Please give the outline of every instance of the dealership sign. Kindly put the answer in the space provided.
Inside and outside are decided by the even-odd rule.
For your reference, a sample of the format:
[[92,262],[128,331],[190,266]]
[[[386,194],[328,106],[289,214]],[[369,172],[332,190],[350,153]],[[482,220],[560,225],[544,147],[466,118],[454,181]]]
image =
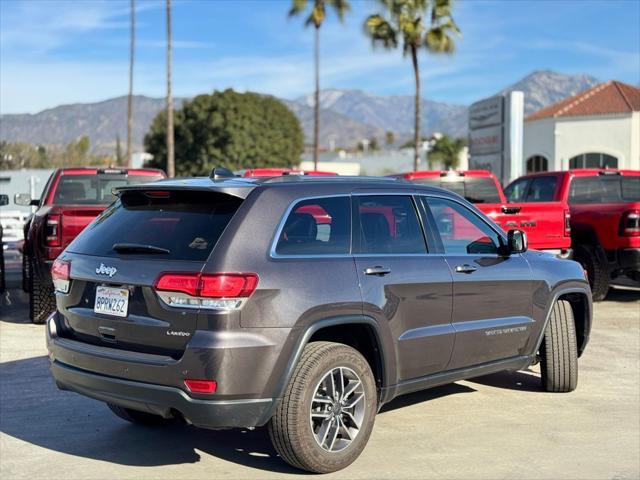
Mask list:
[[502,184],[505,185],[522,174],[523,124],[524,96],[522,92],[512,92],[505,95],[500,95],[482,100],[471,105],[469,112],[469,140],[470,168],[488,170],[494,173]]

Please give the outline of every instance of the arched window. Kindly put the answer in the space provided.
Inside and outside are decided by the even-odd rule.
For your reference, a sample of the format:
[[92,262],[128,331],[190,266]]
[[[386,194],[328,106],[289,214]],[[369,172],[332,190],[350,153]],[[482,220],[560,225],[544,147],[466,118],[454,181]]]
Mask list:
[[569,169],[582,168],[618,168],[618,159],[614,156],[602,153],[585,153],[572,157],[569,161]]
[[548,171],[548,160],[546,157],[539,155],[534,155],[529,158],[526,163],[527,173],[546,171]]

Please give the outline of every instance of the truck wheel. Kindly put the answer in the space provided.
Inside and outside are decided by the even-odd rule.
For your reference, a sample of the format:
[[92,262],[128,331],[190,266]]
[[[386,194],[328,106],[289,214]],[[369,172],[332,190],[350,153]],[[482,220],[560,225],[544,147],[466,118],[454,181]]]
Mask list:
[[363,356],[356,350],[343,344],[327,342],[312,342],[306,346],[268,428],[272,444],[279,455],[288,463],[297,468],[317,473],[328,473],[342,469],[349,465],[362,453],[371,433],[376,415],[377,397],[375,381],[369,365]]
[[609,283],[608,262],[605,253],[600,246],[586,245],[578,245],[574,251],[574,257],[583,267],[586,271],[592,292],[592,297],[594,301],[602,301],[606,297],[609,287]]
[[569,392],[576,389],[578,377],[577,346],[574,318],[571,306],[567,301],[558,300],[553,307],[540,349],[540,362],[542,385],[545,390],[551,392]]
[[113,413],[122,419],[131,423],[139,425],[146,425],[148,426],[162,424],[165,420],[163,417],[146,412],[131,409],[108,403],[106,404]]
[[30,283],[29,264],[29,260],[27,255],[23,252],[22,261],[22,288],[24,292],[28,293],[30,290]]
[[29,305],[31,321],[35,324],[43,324],[50,313],[56,309],[55,295],[51,281],[47,282],[36,273],[32,262],[29,262],[30,276],[29,274],[30,286]]

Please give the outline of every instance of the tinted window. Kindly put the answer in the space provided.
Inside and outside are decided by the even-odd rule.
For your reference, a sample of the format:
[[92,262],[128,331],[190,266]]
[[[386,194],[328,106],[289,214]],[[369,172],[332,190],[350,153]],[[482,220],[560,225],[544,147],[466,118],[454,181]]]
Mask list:
[[365,196],[357,197],[359,244],[356,249],[357,253],[374,254],[401,254],[426,253],[426,247],[421,225],[418,219],[412,198],[408,196],[390,196]]
[[102,204],[112,204],[117,198],[111,193],[113,188],[127,185],[145,183],[160,180],[162,176],[138,175],[102,174],[90,174],[86,175],[61,175],[54,196],[54,204],[61,204],[85,205]]
[[[181,192],[173,191],[165,198],[150,198],[142,192],[127,192],[92,223],[71,243],[67,250],[74,252],[102,256],[120,256],[139,255],[152,256],[159,259],[180,260],[206,260],[220,236],[242,202],[239,198],[219,193],[197,192]],[[129,243],[147,245],[169,250],[169,253],[118,253],[113,250],[113,246],[119,243]]]
[[500,198],[498,190],[493,179],[485,177],[466,177],[459,175],[445,175],[445,176],[417,178],[412,180],[413,183],[436,186],[452,191],[462,196],[469,201],[473,203],[500,203]]
[[350,201],[348,197],[334,197],[306,200],[302,201],[295,205],[286,219],[284,226],[279,235],[276,251],[277,254],[297,255],[348,254],[350,250]]
[[549,202],[554,201],[557,182],[557,176],[542,176],[533,178],[530,185],[526,198],[526,202]]
[[497,233],[487,224],[476,215],[465,207],[455,202],[437,198],[427,198],[426,202],[433,216],[446,254],[496,254],[499,246],[499,238]]
[[530,179],[522,179],[516,181],[512,183],[506,188],[504,192],[508,202],[520,202],[524,201],[525,197],[530,181]]
[[576,177],[572,179],[571,184],[569,202],[574,204],[587,203],[611,203],[633,201],[640,201],[640,176],[600,175],[602,176],[582,177]]

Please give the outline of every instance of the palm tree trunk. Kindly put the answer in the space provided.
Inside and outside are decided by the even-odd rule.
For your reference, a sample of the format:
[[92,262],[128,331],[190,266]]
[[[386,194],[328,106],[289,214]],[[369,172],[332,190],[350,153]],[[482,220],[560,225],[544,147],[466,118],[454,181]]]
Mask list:
[[166,101],[167,115],[167,175],[171,178],[175,176],[174,141],[174,134],[172,84],[172,40],[171,17],[171,0],[166,0],[167,32],[167,97]]
[[320,88],[319,69],[320,55],[319,48],[320,38],[319,36],[320,28],[316,26],[315,35],[315,90],[314,113],[314,137],[313,154],[314,170],[318,170],[319,142],[319,133],[320,111]]
[[414,172],[420,169],[420,154],[421,132],[421,95],[420,76],[417,55],[417,49],[415,46],[411,46],[411,52],[414,71],[416,88],[415,97],[415,114],[414,137]]
[[127,165],[130,169],[133,165],[132,158],[132,140],[133,118],[133,79],[134,63],[135,41],[135,0],[130,0],[130,53],[129,76],[129,89],[128,100],[127,123]]

